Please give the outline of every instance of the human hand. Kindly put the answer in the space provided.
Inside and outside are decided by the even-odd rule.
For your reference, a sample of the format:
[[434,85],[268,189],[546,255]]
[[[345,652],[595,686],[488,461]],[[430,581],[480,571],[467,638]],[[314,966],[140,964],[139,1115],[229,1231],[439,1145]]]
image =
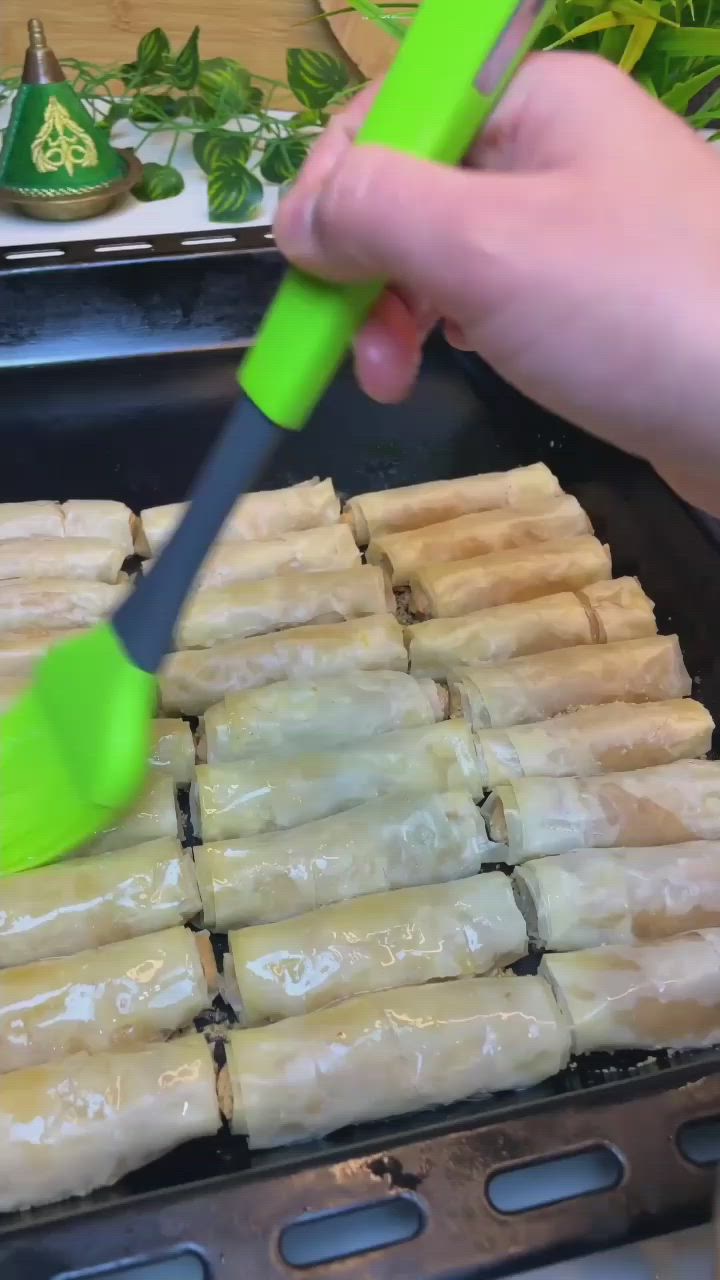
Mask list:
[[720,512],[720,362],[717,339],[720,310],[720,155],[608,62],[583,54],[559,53],[534,56],[522,68],[462,170],[454,170],[375,147],[350,146],[375,90],[366,90],[328,127],[278,211],[276,241],[289,258],[318,276],[343,282],[381,277],[393,282],[355,343],[358,380],[370,395],[387,402],[401,399],[415,382],[423,339],[440,316],[451,343],[480,353],[503,377],[546,408],[624,448],[648,458],[690,501]]

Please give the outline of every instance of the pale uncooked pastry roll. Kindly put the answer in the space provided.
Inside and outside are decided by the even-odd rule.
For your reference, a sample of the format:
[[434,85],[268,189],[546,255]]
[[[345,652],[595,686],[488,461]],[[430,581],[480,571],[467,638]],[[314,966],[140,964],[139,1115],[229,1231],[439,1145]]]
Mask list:
[[[241,582],[260,580],[278,574],[302,573],[349,569],[360,566],[361,555],[349,527],[344,523],[291,532],[263,541],[221,543],[213,549],[195,581],[195,589],[226,587]],[[152,561],[142,566],[145,573],[152,568]]]
[[429,564],[413,573],[410,584],[412,605],[418,614],[434,617],[457,616],[488,607],[532,599],[557,592],[573,591],[597,580],[611,578],[612,569],[609,548],[590,535],[516,550],[507,550],[445,564]]
[[589,612],[593,626],[593,640],[602,644],[653,635],[657,632],[653,601],[648,597],[637,579],[632,576],[617,579],[603,580],[588,584],[577,595]]
[[391,575],[394,587],[407,586],[412,575],[429,563],[456,561],[501,550],[516,548],[592,533],[592,525],[575,497],[563,495],[559,498],[523,509],[508,508],[463,515],[451,520],[393,534],[380,535],[371,541],[367,550],[367,562],[383,565]]
[[[0,1073],[68,1056],[79,1051],[97,1052],[164,1037],[188,1025],[211,1002],[217,975],[211,971],[211,986],[202,963],[197,935],[182,926],[114,943],[61,958],[54,957],[0,972]],[[212,947],[204,948],[210,964],[212,960]]]
[[104,853],[164,837],[178,838],[179,823],[174,780],[170,774],[158,772],[151,774],[142,794],[129,811],[120,816],[115,826],[103,832],[81,850],[82,854]]
[[248,1134],[250,1148],[269,1147],[326,1135],[345,1125],[376,1120],[431,1106],[446,1105],[473,1094],[526,1088],[556,1074],[568,1063],[570,1035],[548,985],[539,978],[504,975],[403,988],[382,994],[359,996],[330,1008],[263,1027],[231,1032],[227,1044],[228,1072],[221,1085],[221,1100],[230,1118],[232,1132]]
[[446,882],[475,874],[498,847],[489,842],[480,813],[467,792],[458,791],[422,796],[392,796],[288,830],[196,848],[195,861],[206,926],[222,930],[245,925],[269,923],[350,898],[417,885]]
[[3,632],[0,627],[0,674],[4,677],[16,677],[26,680],[31,674],[38,660],[54,645],[82,634],[82,629],[22,631]]
[[133,537],[136,518],[127,506],[114,500],[95,500],[77,499],[62,503],[47,501],[7,503],[0,505],[0,540],[24,538],[101,538],[109,541],[127,556],[133,554]]
[[122,564],[125,558],[125,551],[109,540],[89,537],[79,538],[23,538],[0,540],[0,580],[29,579],[53,579],[99,581],[114,584],[120,580]]
[[195,758],[195,745],[190,725],[180,719],[158,718],[151,725],[152,744],[149,764],[153,769],[169,775],[177,785],[188,785],[194,776]]
[[605,645],[582,646],[514,659],[505,664],[462,669],[458,679],[449,681],[451,712],[463,715],[475,730],[533,723],[579,707],[596,706],[617,701],[633,703],[681,698],[691,693],[691,680],[686,670],[677,636],[655,636]]
[[512,863],[582,847],[604,848],[671,844],[695,839],[720,840],[720,762],[695,759],[593,778],[527,778],[497,787],[482,807],[491,838],[508,847],[507,860]]
[[131,1052],[74,1055],[64,1060],[0,1076],[0,1212],[10,1212],[85,1194],[116,1182],[119,1178],[192,1139],[213,1135],[220,1126],[212,1051],[202,1035],[192,1034]]
[[163,838],[131,848],[118,850],[111,854],[71,860],[4,879],[0,896],[0,967],[23,965],[45,957],[66,955],[181,924],[199,914],[201,904],[191,856],[182,850],[177,840]]
[[475,740],[485,787],[491,788],[514,779],[533,776],[591,776],[615,771],[632,770],[706,755],[711,748],[714,721],[702,704],[687,698],[644,704],[612,703],[606,706],[586,708],[537,723],[501,730],[489,729],[476,732]]
[[98,581],[86,581],[56,578],[37,579],[0,582],[0,632],[10,632],[39,630],[44,631],[84,628],[94,625],[112,613],[126,596],[128,588],[124,581],[115,585]]
[[290,678],[312,678],[364,670],[407,670],[407,656],[401,627],[394,617],[386,614],[332,625],[304,626],[264,636],[216,645],[209,649],[189,650],[169,655],[161,668],[160,685],[162,708],[169,714],[201,714],[228,694]]
[[228,993],[242,1023],[250,1026],[306,1013],[361,993],[451,978],[468,977],[502,969],[527,954],[527,933],[524,919],[516,904],[508,877],[498,872],[448,883],[370,895],[320,909],[281,923],[237,930],[229,935]]
[[318,572],[308,575],[294,574],[220,588],[209,588],[196,593],[181,614],[175,633],[177,648],[182,649],[204,648],[219,642],[250,637],[308,624],[335,623],[366,616],[394,613],[395,601],[389,580],[380,568],[373,566],[359,566],[350,570]]
[[[340,505],[331,480],[315,478],[284,489],[256,492],[245,495],[237,504],[226,521],[219,536],[219,541],[244,541],[269,539],[293,530],[304,530],[337,523],[340,517]],[[167,541],[185,511],[185,503],[174,503],[142,510],[135,547],[140,555],[155,555]]]
[[720,926],[720,841],[693,841],[669,846],[602,851],[582,849],[565,854],[528,861],[514,873],[514,885],[532,937],[552,951],[578,950],[609,944],[628,944],[651,941],[684,933],[700,928]]
[[475,746],[469,726],[457,720],[375,736],[350,747],[297,754],[284,759],[266,755],[253,761],[198,766],[196,776],[197,804],[203,841],[214,841],[237,835],[249,835],[297,826],[388,794],[465,789],[476,799],[483,793]]
[[575,1053],[620,1049],[705,1048],[720,1042],[720,930],[710,928],[639,946],[610,946],[544,957],[540,970],[551,983],[560,1006],[570,1022]]
[[556,478],[544,464],[539,463],[505,472],[488,473],[451,480],[441,480],[359,495],[348,500],[346,511],[358,544],[364,546],[374,537],[449,520],[464,514],[505,507],[517,507],[556,497],[562,492]]
[[251,758],[259,754],[290,754],[306,747],[321,749],[348,744],[375,734],[433,723],[444,718],[447,711],[447,692],[432,681],[416,679],[400,671],[362,672],[312,681],[285,681],[230,696],[206,712],[197,756],[211,764]]

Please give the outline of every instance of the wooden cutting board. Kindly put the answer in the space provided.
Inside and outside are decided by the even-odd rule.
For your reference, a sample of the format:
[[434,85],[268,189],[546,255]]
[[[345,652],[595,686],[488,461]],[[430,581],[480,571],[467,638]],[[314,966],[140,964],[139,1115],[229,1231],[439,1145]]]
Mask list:
[[397,50],[397,41],[366,19],[354,13],[329,16],[336,10],[344,7],[343,0],[319,0],[320,7],[326,15],[328,23],[336,39],[350,59],[367,78],[375,78],[386,70]]

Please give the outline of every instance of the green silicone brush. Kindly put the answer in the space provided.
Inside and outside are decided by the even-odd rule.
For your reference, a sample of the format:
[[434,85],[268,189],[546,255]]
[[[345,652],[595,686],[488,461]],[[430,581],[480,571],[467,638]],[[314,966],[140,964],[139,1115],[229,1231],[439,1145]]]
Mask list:
[[[189,510],[156,565],[109,622],[51,650],[38,666],[32,686],[0,721],[0,875],[51,863],[91,838],[130,804],[143,783],[156,698],[156,672],[171,643],[176,619],[200,565],[237,498],[253,487],[285,430],[301,429],[333,378],[356,333],[383,289],[383,284],[332,286],[290,269],[269,311],[256,343],[238,371],[242,397],[193,488]],[[424,0],[356,142],[376,144],[448,165],[458,163],[504,90],[533,41],[547,5],[542,0]]]

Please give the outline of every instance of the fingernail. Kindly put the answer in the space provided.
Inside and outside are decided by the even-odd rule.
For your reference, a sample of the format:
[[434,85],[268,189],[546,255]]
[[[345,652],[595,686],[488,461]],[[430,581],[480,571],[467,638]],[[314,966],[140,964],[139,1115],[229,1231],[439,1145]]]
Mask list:
[[305,258],[313,255],[315,244],[313,230],[316,196],[314,192],[304,192],[296,186],[286,194],[279,206],[274,223],[275,238],[282,251],[290,258]]

